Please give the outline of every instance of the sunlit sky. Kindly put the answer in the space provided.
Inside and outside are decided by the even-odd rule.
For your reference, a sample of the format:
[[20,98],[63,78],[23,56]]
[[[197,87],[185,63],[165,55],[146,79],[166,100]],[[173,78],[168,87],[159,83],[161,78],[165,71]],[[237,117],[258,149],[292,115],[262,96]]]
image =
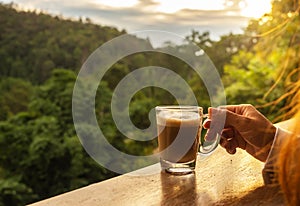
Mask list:
[[[78,19],[80,16],[82,19],[89,18],[97,24],[116,27],[119,29],[124,29],[129,32],[145,30],[162,30],[175,33],[182,36],[190,34],[192,30],[196,30],[200,32],[209,31],[212,38],[217,38],[221,35],[232,33],[241,33],[243,28],[247,25],[249,19],[261,17],[265,13],[271,12],[271,0],[83,0],[14,0],[12,1],[24,9],[33,9],[40,10],[55,15],[61,15],[67,18],[71,18]],[[13,0],[0,0],[0,2],[9,3]]]

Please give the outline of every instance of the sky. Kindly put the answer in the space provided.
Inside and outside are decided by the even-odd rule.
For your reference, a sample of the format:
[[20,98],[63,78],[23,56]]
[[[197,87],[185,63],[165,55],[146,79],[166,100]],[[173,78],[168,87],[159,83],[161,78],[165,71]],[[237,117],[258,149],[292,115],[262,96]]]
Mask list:
[[[271,0],[14,0],[12,1],[17,4],[23,9],[28,10],[40,10],[47,13],[55,15],[61,15],[66,18],[79,19],[80,16],[82,19],[89,18],[94,23],[102,25],[115,27],[121,30],[124,29],[129,33],[143,30],[161,30],[174,33],[183,37],[189,35],[193,29],[200,32],[209,31],[211,39],[218,39],[221,35],[225,35],[231,33],[241,33],[248,23],[251,18],[257,18],[271,10]],[[12,0],[1,0],[2,3],[10,3]]]

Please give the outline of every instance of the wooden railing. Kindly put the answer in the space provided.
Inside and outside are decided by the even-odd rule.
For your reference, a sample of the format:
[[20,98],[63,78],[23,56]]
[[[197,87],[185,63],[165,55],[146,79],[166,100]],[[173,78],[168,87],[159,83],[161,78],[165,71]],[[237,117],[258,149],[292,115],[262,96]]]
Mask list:
[[[32,204],[32,206],[45,206],[52,205],[63,206],[65,205],[72,206],[119,205],[125,206],[138,205],[229,205],[283,205],[284,201],[279,188],[275,186],[265,186],[262,177],[262,173],[263,163],[255,159],[244,151],[240,150],[234,155],[229,155],[223,148],[219,147],[211,156],[198,158],[195,173],[187,175],[177,176],[171,175],[164,172],[160,172],[149,175],[140,175],[126,174],[57,196]],[[157,171],[159,164],[156,164],[144,169],[148,171]],[[282,124],[285,128],[290,124]]]

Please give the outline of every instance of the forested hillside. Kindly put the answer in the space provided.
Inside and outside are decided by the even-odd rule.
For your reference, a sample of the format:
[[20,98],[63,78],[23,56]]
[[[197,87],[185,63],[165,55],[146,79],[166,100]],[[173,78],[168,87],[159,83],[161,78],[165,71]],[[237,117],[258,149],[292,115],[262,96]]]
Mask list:
[[53,17],[44,13],[16,11],[8,6],[1,5],[0,10],[0,15],[1,32],[0,36],[1,46],[0,50],[1,60],[1,76],[19,77],[30,81],[35,84],[40,84],[50,77],[51,70],[55,68],[63,68],[75,71],[79,69],[87,57],[98,47],[105,42],[115,37],[120,35],[124,32],[111,27],[104,27],[93,24],[88,21],[83,22],[82,20],[75,21],[63,19],[63,17],[55,16]]
[[[0,205],[22,205],[43,199],[118,175],[102,167],[86,154],[75,132],[72,115],[72,94],[77,74],[84,62],[93,51],[107,41],[126,33],[115,28],[93,24],[90,20],[71,20],[58,16],[53,16],[40,12],[28,12],[16,10],[13,4],[8,5],[0,4],[0,150]],[[194,30],[186,38],[201,47],[209,56],[222,77],[228,104],[250,103],[255,105],[272,121],[291,117],[294,111],[287,103],[299,87],[291,87],[292,83],[299,78],[300,27],[299,4],[291,0],[278,1],[274,0],[272,12],[257,20],[250,21],[243,34],[230,34],[223,36],[217,41],[211,40],[208,32],[200,33]],[[96,99],[96,113],[100,127],[110,143],[116,148],[129,154],[142,155],[150,154],[156,149],[157,141],[138,142],[128,139],[118,131],[111,116],[110,109],[112,93],[118,83],[125,75],[138,68],[155,65],[172,69],[186,80],[197,96],[198,103],[206,110],[210,105],[208,94],[200,78],[184,62],[165,54],[146,52],[128,56],[113,65],[100,84]],[[130,104],[130,116],[133,123],[140,128],[145,128],[149,125],[148,112],[158,104],[177,104],[176,99],[165,90],[151,87],[143,89],[134,95]],[[141,39],[140,43],[150,46],[150,41]],[[175,49],[184,49],[184,45]],[[167,48],[173,44],[166,44]]]

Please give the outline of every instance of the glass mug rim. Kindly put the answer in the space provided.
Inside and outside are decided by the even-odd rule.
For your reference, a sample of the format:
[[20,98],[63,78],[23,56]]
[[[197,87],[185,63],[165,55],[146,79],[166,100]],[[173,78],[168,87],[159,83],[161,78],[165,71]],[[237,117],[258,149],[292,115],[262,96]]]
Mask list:
[[161,106],[157,106],[154,108],[162,110],[165,109],[172,110],[170,109],[175,109],[177,110],[179,109],[190,110],[188,109],[192,110],[199,109],[203,110],[204,109],[200,106],[186,105],[163,105]]
[[160,106],[156,106],[155,108],[156,112],[159,111],[165,110],[172,111],[172,110],[177,111],[181,110],[193,112],[198,112],[201,118],[208,118],[208,114],[204,114],[203,111],[203,107],[199,106],[187,105],[164,105]]

